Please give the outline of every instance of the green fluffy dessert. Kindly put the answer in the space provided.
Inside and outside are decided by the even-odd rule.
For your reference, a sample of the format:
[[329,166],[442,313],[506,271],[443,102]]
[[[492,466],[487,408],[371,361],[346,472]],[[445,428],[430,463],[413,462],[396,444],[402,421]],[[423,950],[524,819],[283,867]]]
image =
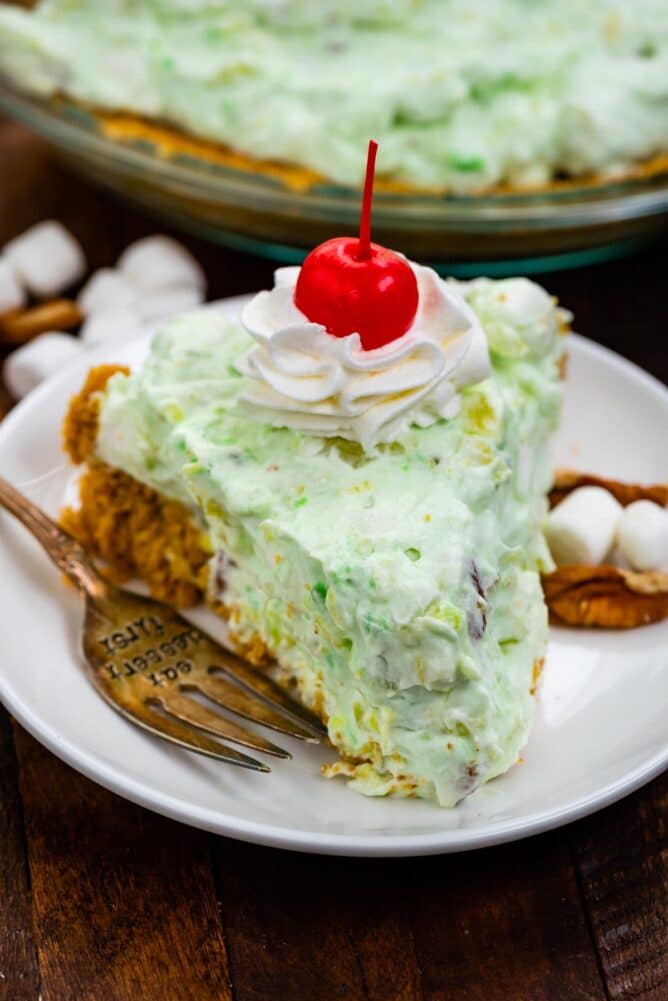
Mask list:
[[326,0],[316,3],[286,0],[41,0],[31,12],[0,5],[0,68],[21,87],[41,95],[61,93],[101,109],[126,112],[169,123],[205,139],[224,144],[252,158],[297,165],[347,185],[359,183],[362,166],[359,151],[371,134],[381,141],[386,178],[413,187],[465,193],[489,190],[501,185],[541,187],[563,174],[618,176],[668,149],[668,5],[662,0],[534,0]]
[[551,477],[546,444],[559,419],[561,396],[559,369],[567,317],[541,288],[523,279],[440,284],[470,307],[485,333],[491,364],[489,377],[460,389],[458,411],[417,424],[409,420],[386,441],[367,443],[279,426],[260,408],[244,403],[253,381],[240,361],[254,344],[245,327],[204,311],[173,320],[157,335],[141,371],[113,376],[101,394],[95,457],[185,506],[211,540],[210,599],[225,606],[232,641],[246,647],[259,640],[297,686],[302,701],[322,715],[342,760],[329,771],[349,776],[353,788],[369,795],[418,796],[450,806],[514,764],[528,736],[534,712],[535,673],[547,646],[547,616],[538,573],[551,565],[541,529]]

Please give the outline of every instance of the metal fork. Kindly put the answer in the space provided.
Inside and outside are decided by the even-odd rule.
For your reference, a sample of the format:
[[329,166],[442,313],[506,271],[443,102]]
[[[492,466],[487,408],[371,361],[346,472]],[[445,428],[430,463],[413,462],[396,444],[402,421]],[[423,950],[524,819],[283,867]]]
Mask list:
[[321,722],[287,695],[276,683],[203,633],[166,604],[115,587],[101,577],[84,548],[32,502],[0,477],[0,505],[14,515],[38,540],[57,567],[73,581],[84,598],[82,648],[88,676],[104,699],[130,721],[177,745],[231,764],[269,773],[270,767],[222,743],[221,739],[281,758],[291,758],[290,753],[218,712],[221,708],[253,722],[304,741],[315,742],[327,733]]

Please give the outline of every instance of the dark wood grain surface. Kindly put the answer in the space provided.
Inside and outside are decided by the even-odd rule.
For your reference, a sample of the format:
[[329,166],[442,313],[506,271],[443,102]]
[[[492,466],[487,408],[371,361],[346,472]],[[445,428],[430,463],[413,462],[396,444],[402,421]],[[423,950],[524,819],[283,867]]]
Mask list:
[[[304,1001],[326,999],[361,1001],[555,1001],[641,998],[648,1001],[668,1000],[668,775],[591,818],[531,840],[465,855],[394,861],[327,858],[284,853],[209,836],[146,812],[95,786],[43,749],[0,708],[0,1000],[5,1001],[209,1001]],[[42,217],[58,217],[82,240],[92,268],[111,264],[130,239],[164,228],[94,189],[48,159],[43,145],[17,125],[0,121],[0,245]],[[576,315],[577,330],[612,347],[668,382],[666,254],[655,249],[639,257],[582,271],[546,276],[543,280]],[[207,270],[212,297],[254,290],[270,282],[272,264],[187,240]],[[12,403],[0,388],[0,414]]]

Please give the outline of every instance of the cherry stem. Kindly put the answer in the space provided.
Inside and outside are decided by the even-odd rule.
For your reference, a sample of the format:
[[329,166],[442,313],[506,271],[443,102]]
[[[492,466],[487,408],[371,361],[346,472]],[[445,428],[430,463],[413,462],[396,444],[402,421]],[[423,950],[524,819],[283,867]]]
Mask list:
[[359,261],[368,260],[371,256],[371,215],[376,156],[378,147],[377,141],[369,140],[365,180],[360,221],[358,250],[355,259]]

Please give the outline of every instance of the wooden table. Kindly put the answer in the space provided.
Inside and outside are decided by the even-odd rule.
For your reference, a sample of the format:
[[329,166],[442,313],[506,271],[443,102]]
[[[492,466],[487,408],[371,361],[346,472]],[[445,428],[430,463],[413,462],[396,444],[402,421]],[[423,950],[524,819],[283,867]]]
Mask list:
[[[633,998],[662,1001],[668,999],[668,775],[594,816],[560,830],[519,843],[463,855],[407,860],[355,860],[282,853],[206,835],[142,810],[93,785],[42,748],[0,709],[0,998],[9,1001],[153,1001],[231,999],[236,1001],[466,999],[473,1001],[558,1001]],[[129,240],[161,228],[47,161],[42,144],[17,126],[0,122],[0,245],[33,222],[48,217],[59,217],[83,241],[92,268],[111,264]],[[577,315],[577,330],[608,344],[668,381],[666,259],[658,252],[580,272],[547,276],[545,282]],[[249,291],[268,284],[273,265],[188,241],[207,269],[213,297]]]

